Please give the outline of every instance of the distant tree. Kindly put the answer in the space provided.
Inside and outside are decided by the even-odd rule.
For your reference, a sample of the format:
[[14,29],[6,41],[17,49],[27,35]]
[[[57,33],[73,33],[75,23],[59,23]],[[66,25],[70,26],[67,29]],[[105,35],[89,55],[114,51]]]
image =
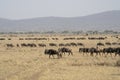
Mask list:
[[53,34],[57,33],[53,31],[50,31],[46,32],[43,33],[47,34]]
[[86,34],[93,34],[93,31],[87,31]]
[[75,34],[81,34],[85,33],[81,30],[82,31],[75,31],[71,33]]
[[106,34],[111,34],[115,32],[112,30],[106,30],[102,32]]
[[93,31],[93,34],[99,34],[99,31]]
[[68,31],[63,31],[60,33],[64,34],[68,34],[70,32]]

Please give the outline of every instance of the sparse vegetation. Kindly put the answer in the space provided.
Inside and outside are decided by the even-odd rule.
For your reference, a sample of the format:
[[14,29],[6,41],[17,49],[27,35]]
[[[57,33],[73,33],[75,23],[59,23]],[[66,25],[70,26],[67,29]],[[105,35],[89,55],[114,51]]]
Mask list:
[[[119,68],[120,64],[120,57],[118,54],[115,58],[115,56],[113,53],[112,56],[109,53],[107,56],[100,54],[102,55],[95,56],[96,54],[90,57],[90,53],[86,54],[83,55],[83,52],[79,52],[79,48],[81,48],[88,47],[86,48],[96,47],[96,44],[100,42],[100,43],[104,43],[104,46],[99,46],[98,45],[99,49],[110,47],[119,47],[119,45],[113,45],[111,44],[110,46],[105,44],[106,42],[110,42],[111,43],[115,42],[119,43],[119,35],[117,35],[117,39],[115,34],[110,34],[104,35],[106,34],[101,35],[97,34],[90,34],[86,36],[84,36],[84,34],[77,35],[69,34],[71,35],[55,34],[15,34],[11,36],[10,34],[1,34],[0,37],[1,37],[0,44],[0,80],[58,80],[105,80],[109,80],[113,79],[118,80],[120,79],[120,75],[111,75],[114,74],[120,74]],[[66,47],[72,50],[73,53],[73,57],[72,55],[68,56],[68,53],[64,54],[63,52],[62,58],[58,59],[56,54],[54,57],[56,58],[50,58],[49,60],[49,56],[44,54],[45,49],[53,49],[58,50],[58,48],[60,48],[64,46],[65,43]],[[98,37],[96,38],[103,37],[108,37],[102,40],[98,39],[89,40],[88,37]],[[53,42],[56,46],[52,46],[48,45]],[[77,42],[81,44],[79,46],[75,46]],[[6,44],[10,44],[7,47]],[[63,44],[60,47],[59,44]],[[72,44],[73,46],[68,46]],[[80,46],[82,44],[85,46]]]
[[116,66],[119,66],[120,68],[120,59],[116,61]]

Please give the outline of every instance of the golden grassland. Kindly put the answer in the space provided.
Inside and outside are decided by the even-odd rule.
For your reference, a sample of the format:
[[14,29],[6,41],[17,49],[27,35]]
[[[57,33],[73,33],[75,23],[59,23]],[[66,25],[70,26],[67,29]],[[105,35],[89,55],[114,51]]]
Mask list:
[[[55,47],[51,47],[47,44],[51,43],[55,43],[57,44],[62,43],[66,43],[75,42],[75,43],[79,42],[84,44],[86,48],[87,47],[96,47],[96,43],[99,42],[105,43],[106,42],[120,42],[117,38],[113,37],[110,37],[113,35],[91,35],[87,36],[83,35],[43,35],[37,34],[35,35],[23,34],[21,35],[0,35],[0,37],[5,38],[6,40],[1,40],[0,43],[0,80],[120,80],[120,67],[115,65],[117,64],[116,63],[120,58],[119,56],[116,57],[108,55],[107,57],[102,56],[92,57],[88,55],[84,55],[78,51],[80,47],[67,47],[72,49],[74,55],[73,56],[63,55],[64,56],[60,59],[54,58],[56,59],[49,59],[48,55],[44,55],[44,50],[49,48],[58,49],[59,47],[60,46]],[[37,44],[39,43],[43,43],[47,45],[46,47],[37,47],[33,48],[27,47],[19,47],[7,48],[5,44],[7,44],[8,43],[16,44],[27,43],[33,43]],[[103,37],[107,36],[108,38],[104,40],[87,40],[89,39],[83,40],[66,40],[68,41],[63,40],[63,38],[68,37],[90,37],[92,36],[97,37],[101,36]],[[43,37],[50,38],[50,39],[46,41],[47,40],[19,40],[19,38],[24,38],[27,37]],[[53,37],[56,37],[60,39],[58,40],[52,40]],[[117,46],[109,46],[112,47],[119,47],[119,45]],[[110,47],[108,46],[103,46],[105,47],[101,47],[99,48]],[[11,40],[7,40],[9,38],[11,38]]]

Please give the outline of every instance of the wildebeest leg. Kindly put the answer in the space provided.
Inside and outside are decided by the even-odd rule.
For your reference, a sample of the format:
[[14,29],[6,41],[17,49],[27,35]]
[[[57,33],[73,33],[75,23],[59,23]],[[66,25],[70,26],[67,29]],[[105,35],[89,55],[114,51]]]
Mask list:
[[51,56],[54,58],[54,55]]
[[99,53],[97,51],[95,57],[98,56]]
[[59,54],[59,57],[62,58],[62,54]]
[[68,57],[70,54],[70,52],[68,52]]
[[110,53],[110,54],[112,58],[112,53]]
[[49,59],[50,57],[52,55],[49,55]]
[[98,52],[99,55],[102,56],[101,52]]
[[91,52],[90,55],[93,56],[93,52]]
[[106,53],[105,56],[106,58],[109,53]]
[[101,54],[104,55],[102,56],[106,57],[106,53],[105,52]]
[[71,53],[70,51],[71,55],[73,55],[72,51]]
[[58,60],[60,58],[59,54],[57,54]]
[[84,52],[82,52],[82,53],[84,57]]
[[104,53],[102,51],[101,56],[104,56]]
[[116,52],[114,57],[118,56],[117,55],[117,54]]
[[120,53],[117,54],[120,56]]

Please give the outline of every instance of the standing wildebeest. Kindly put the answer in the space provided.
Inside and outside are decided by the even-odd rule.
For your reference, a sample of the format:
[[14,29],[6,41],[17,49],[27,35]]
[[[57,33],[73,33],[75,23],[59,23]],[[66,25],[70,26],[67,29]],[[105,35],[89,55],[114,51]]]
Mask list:
[[115,49],[115,56],[119,55],[120,57],[120,47],[116,48]]
[[[105,48],[103,49],[103,53],[106,57],[109,53],[112,57],[112,53],[116,52],[114,50],[114,48],[108,47],[109,48]],[[105,54],[106,53],[108,54]]]
[[95,53],[97,57],[98,53],[100,56],[100,50],[99,52],[98,48],[92,48],[94,47],[90,48],[79,48],[79,52],[83,52],[83,55],[86,54],[88,55],[89,52],[92,57]]
[[51,49],[45,49],[44,54],[45,54],[49,55],[49,59],[51,55],[52,55],[54,59],[54,55],[57,55],[58,58],[62,57],[61,53],[60,55],[59,52],[57,50]]
[[84,54],[82,55],[87,54],[87,56],[89,52],[89,48],[79,48],[79,52],[82,52]]
[[65,53],[63,54],[68,53],[68,57],[69,55],[73,55],[72,50],[68,48],[62,47],[64,48],[60,48],[57,50],[61,53]]

